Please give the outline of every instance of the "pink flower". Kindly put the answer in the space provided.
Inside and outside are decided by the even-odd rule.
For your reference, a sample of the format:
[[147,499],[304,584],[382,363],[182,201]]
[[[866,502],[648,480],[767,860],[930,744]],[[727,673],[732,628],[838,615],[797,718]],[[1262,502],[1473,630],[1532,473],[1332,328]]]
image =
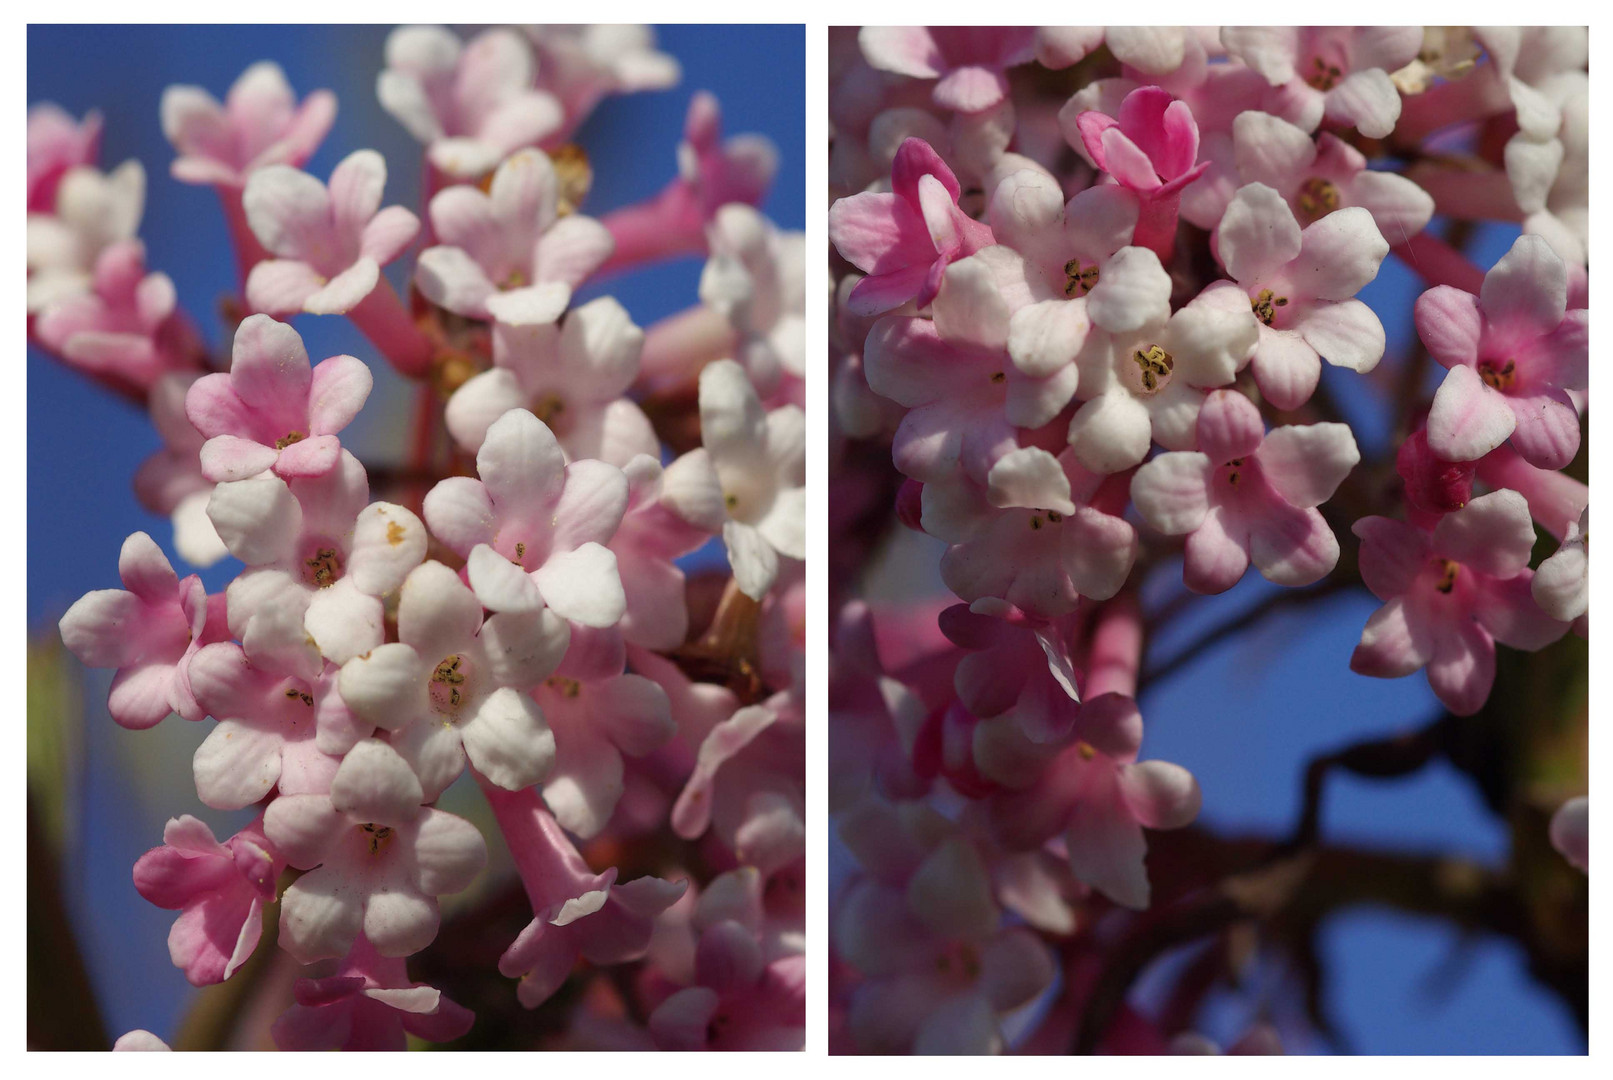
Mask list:
[[139,162],[131,159],[107,174],[85,164],[68,169],[57,187],[53,213],[29,212],[26,231],[27,307],[30,314],[43,310],[50,302],[89,291],[93,287],[95,269],[102,253],[114,245],[134,239],[143,214],[145,195],[145,174]]
[[1080,700],[1069,643],[1079,617],[1067,617],[1048,622],[1032,619],[1017,620],[985,614],[960,604],[941,612],[940,627],[952,642],[969,651],[955,666],[953,685],[960,702],[976,717],[987,719],[1006,717],[1028,738],[1039,743],[1058,741],[1072,726]]
[[1472,498],[1475,463],[1448,462],[1433,452],[1429,445],[1426,425],[1418,427],[1399,447],[1396,457],[1396,469],[1404,484],[1404,493],[1409,519],[1415,524],[1428,527],[1442,515],[1461,508]]
[[439,245],[421,252],[416,271],[416,285],[430,301],[466,317],[514,323],[553,322],[569,301],[570,293],[601,266],[613,250],[610,233],[594,218],[558,212],[559,182],[550,159],[538,149],[525,149],[511,155],[497,166],[488,194],[465,184],[444,189],[431,200],[430,217]]
[[1431,533],[1381,516],[1358,520],[1352,529],[1361,540],[1360,565],[1364,582],[1384,604],[1369,620],[1351,660],[1352,671],[1375,677],[1395,679],[1425,667],[1430,686],[1450,712],[1463,716],[1475,714],[1488,698],[1495,675],[1495,642],[1533,652],[1560,638],[1568,626],[1542,613],[1531,596],[1532,572],[1527,568],[1536,533],[1524,498],[1512,490],[1498,490],[1474,499],[1464,508],[1442,517]]
[[1354,126],[1367,137],[1384,138],[1392,132],[1401,112],[1400,94],[1388,75],[1414,60],[1422,47],[1422,27],[1413,26],[1386,27],[1222,27],[1221,40],[1229,55],[1259,72],[1274,87],[1286,87],[1304,105],[1304,129],[1313,130],[1323,118],[1343,127]]
[[398,602],[398,641],[377,646],[346,661],[339,682],[342,698],[357,716],[390,732],[392,743],[414,770],[427,800],[434,799],[461,773],[466,759],[493,783],[514,791],[546,778],[555,760],[555,739],[542,713],[525,691],[555,670],[565,652],[570,633],[565,623],[551,611],[506,612],[483,619],[482,606],[454,572],[432,560],[414,569],[403,583]]
[[1173,314],[1170,308],[1171,280],[1153,251],[1142,247],[1124,247],[1104,263],[1085,305],[1094,325],[1071,369],[1079,372],[1078,396],[1085,399],[1069,422],[1068,441],[1081,465],[1100,474],[1120,472],[1143,461],[1153,441],[1171,450],[1192,449],[1195,422],[1207,387],[1227,385],[1247,362],[1258,341],[1258,323],[1241,291],[1230,282],[1215,281]]
[[181,182],[241,188],[256,169],[269,165],[302,166],[312,155],[334,122],[337,108],[336,98],[328,89],[311,92],[299,106],[280,66],[266,61],[251,65],[233,84],[222,107],[207,91],[197,86],[172,85],[164,91],[160,109],[164,133],[179,155],[171,166],[172,175]]
[[[937,509],[926,514],[926,527],[952,543],[941,560],[941,578],[960,598],[971,602],[997,596],[1039,620],[1055,618],[1073,612],[1080,596],[1107,600],[1119,590],[1130,573],[1137,551],[1136,531],[1097,497],[1106,477],[1083,468],[1069,448],[1057,457],[1038,447],[1024,447],[1004,455],[990,468],[982,506],[978,490],[950,495],[947,516]],[[976,502],[970,520],[957,512],[957,506],[972,497]],[[927,484],[925,494],[933,497],[942,489]]]
[[805,559],[805,417],[800,407],[788,405],[766,412],[743,369],[735,361],[723,359],[705,365],[698,380],[702,446],[673,461],[663,476],[663,493],[668,505],[687,521],[711,532],[721,532],[738,588],[753,600],[761,600],[780,576],[780,558]]
[[643,757],[670,740],[676,731],[668,695],[657,683],[639,674],[615,674],[591,680],[559,675],[548,677],[532,691],[552,730],[555,749],[553,769],[543,779],[543,799],[561,825],[585,840],[600,834],[609,823],[624,790],[623,756]]
[[[1013,362],[1009,349],[1015,311],[1034,298],[1021,258],[1008,248],[994,245],[949,266],[932,309],[934,319],[895,315],[882,318],[869,333],[863,356],[870,388],[907,408],[892,444],[892,456],[898,470],[923,483],[954,478],[960,465],[964,474],[981,483],[997,459],[1016,446],[1014,427],[1038,427],[1052,420],[1075,392],[1078,372],[1071,364],[1045,375],[1030,376]],[[1013,283],[1013,289],[1004,289],[1004,278]]]
[[410,983],[403,959],[383,957],[366,938],[360,936],[334,976],[298,979],[293,988],[294,1004],[274,1023],[270,1033],[280,1050],[384,1050],[401,1051],[407,1048],[406,1033],[431,1042],[446,1043],[465,1035],[474,1023],[474,1015],[430,985]]
[[165,273],[146,273],[144,245],[131,239],[107,246],[96,259],[90,290],[54,300],[39,313],[32,328],[41,343],[80,369],[106,378],[119,386],[147,392],[165,372],[195,369],[205,351],[193,328],[177,309],[174,283]]
[[187,671],[191,659],[203,645],[224,637],[224,597],[209,598],[196,574],[180,580],[162,551],[146,533],[136,531],[124,542],[119,559],[119,575],[126,588],[91,591],[73,604],[59,622],[63,643],[81,661],[91,667],[116,668],[107,703],[114,721],[132,730],[153,727],[173,711],[190,720],[200,720],[204,714],[192,693]]
[[1173,246],[1181,191],[1205,172],[1209,163],[1199,161],[1199,130],[1190,107],[1159,87],[1142,87],[1128,94],[1120,106],[1117,118],[1094,110],[1081,114],[1076,121],[1083,147],[1095,165],[1138,199],[1138,216],[1134,243],[1152,249],[1163,258],[1168,258]]
[[539,58],[536,85],[560,100],[567,120],[563,131],[575,131],[605,96],[665,89],[677,85],[682,69],[675,57],[657,50],[654,30],[646,25],[602,25],[552,25],[530,26],[524,28]]
[[765,875],[800,858],[805,850],[805,772],[802,703],[782,691],[760,705],[743,707],[712,729],[701,745],[695,767],[671,814],[673,830],[686,840],[701,836],[709,826],[741,863],[754,866]]
[[374,381],[366,364],[351,356],[331,357],[312,367],[300,336],[289,326],[262,314],[247,317],[236,330],[230,372],[208,374],[192,385],[186,400],[186,415],[207,440],[200,453],[204,475],[216,482],[244,480],[270,469],[285,479],[322,477],[337,466],[342,447],[337,436],[362,409]]
[[1477,460],[1508,439],[1525,461],[1542,469],[1560,469],[1576,457],[1580,442],[1579,414],[1568,392],[1587,388],[1588,311],[1567,309],[1567,267],[1543,239],[1525,235],[1485,276],[1480,297],[1449,286],[1438,286],[1420,295],[1415,309],[1418,333],[1434,358],[1449,370],[1434,398],[1428,421],[1429,447],[1449,461]]
[[921,310],[937,297],[948,265],[993,243],[992,228],[967,216],[957,205],[962,190],[953,172],[926,141],[910,137],[901,144],[891,167],[891,193],[863,192],[836,201],[830,208],[829,237],[842,256],[868,275],[855,286],[846,305],[858,315],[874,315],[897,308],[911,300]]
[[205,511],[216,485],[202,474],[199,453],[205,440],[185,415],[185,401],[189,388],[200,374],[169,374],[159,377],[148,391],[147,402],[152,424],[165,445],[140,464],[133,478],[134,490],[142,505],[152,512],[171,517],[174,529],[174,548],[183,560],[198,568],[212,565],[228,553]]
[[987,110],[1007,97],[1008,89],[1005,69],[1032,60],[1035,30],[1028,28],[961,26],[957,27],[864,27],[857,35],[863,56],[876,69],[920,79],[939,78],[932,92],[934,102],[943,108],[969,113]]
[[1258,408],[1238,391],[1222,390],[1208,396],[1197,421],[1198,450],[1160,454],[1137,470],[1130,493],[1145,522],[1166,535],[1187,535],[1183,580],[1196,593],[1222,593],[1242,577],[1251,561],[1269,581],[1294,588],[1312,584],[1332,571],[1340,555],[1337,540],[1316,507],[1328,500],[1361,457],[1348,425],[1337,423],[1284,426],[1265,433]]
[[134,886],[145,899],[159,907],[182,911],[168,935],[171,959],[193,985],[204,986],[225,981],[251,956],[261,938],[263,906],[275,898],[276,879],[285,865],[270,846],[261,828],[261,818],[220,845],[207,825],[188,814],[166,822],[163,846],[150,850],[134,864]]
[[359,726],[335,692],[334,668],[329,668],[330,677],[309,681],[257,667],[249,662],[241,646],[231,641],[208,645],[196,654],[188,668],[193,691],[201,707],[219,722],[196,751],[193,763],[198,796],[206,805],[218,809],[238,809],[254,804],[277,787],[283,794],[318,786],[318,778],[334,772],[335,759],[372,731]]
[[701,934],[695,957],[697,985],[676,992],[664,1000],[649,1017],[649,1027],[658,1050],[738,1050],[765,1051],[804,1050],[805,1041],[806,957],[793,955],[765,963],[754,933],[737,923],[726,920]]
[[385,160],[373,150],[359,150],[343,159],[332,172],[328,188],[310,175],[288,165],[270,165],[254,171],[244,187],[243,204],[251,228],[266,250],[277,257],[255,264],[246,281],[247,300],[256,310],[277,316],[300,311],[316,314],[347,313],[370,295],[380,281],[379,268],[394,260],[419,232],[419,222],[413,213],[397,205],[378,211],[386,178]]
[[532,790],[514,793],[487,790],[528,894],[535,916],[499,959],[500,973],[520,980],[516,993],[524,1008],[537,1008],[552,996],[571,974],[579,958],[597,966],[626,963],[645,956],[657,917],[683,895],[688,884],[646,876],[618,886],[614,867],[595,875]]
[[438,169],[456,178],[475,179],[490,171],[515,150],[535,145],[562,127],[562,107],[552,94],[534,88],[535,60],[527,43],[514,31],[503,28],[487,29],[465,44],[443,27],[413,26],[393,30],[386,43],[386,68],[377,78],[377,94],[382,106],[427,148],[428,159]]
[[75,121],[71,115],[52,103],[44,102],[29,107],[27,123],[27,211],[49,214],[55,211],[57,188],[67,171],[77,166],[94,164],[97,158],[102,125],[101,113],[93,110],[85,114],[83,121]]
[[1315,137],[1284,119],[1259,110],[1241,112],[1233,122],[1228,161],[1215,163],[1202,182],[1219,190],[1219,199],[1205,192],[1203,199],[1194,198],[1191,219],[1207,228],[1216,226],[1235,188],[1256,181],[1279,191],[1301,223],[1308,225],[1339,208],[1358,206],[1369,210],[1380,233],[1402,244],[1425,228],[1435,209],[1434,199],[1410,178],[1391,171],[1368,169],[1365,155],[1329,131]]
[[913,772],[911,747],[926,719],[928,710],[915,692],[887,674],[875,637],[872,614],[863,600],[855,600],[842,607],[833,632],[828,683],[829,759],[828,812],[834,815],[852,809],[876,793],[890,799],[915,799],[923,796],[929,784]]
[[1085,343],[1090,322],[1087,296],[1102,283],[1102,269],[1122,249],[1131,245],[1138,216],[1137,202],[1118,185],[1101,185],[1083,189],[1066,203],[1058,183],[1040,170],[1024,169],[1005,177],[993,190],[988,210],[992,231],[999,243],[1015,250],[1023,259],[1034,302],[1013,312],[1007,345],[1016,365],[1027,375],[1046,377],[1075,361]]
[[[1570,523],[1557,551],[1541,562],[1531,584],[1532,595],[1541,609],[1554,619],[1573,623],[1587,614],[1589,602],[1588,565],[1588,506],[1578,520]],[[1583,633],[1581,626],[1576,623],[1576,629]]]
[[730,323],[739,339],[736,356],[763,397],[772,395],[785,374],[797,380],[805,377],[805,233],[780,231],[752,207],[745,204],[729,204],[719,209],[708,229],[710,256],[700,278],[699,293],[702,302],[720,313]]
[[1302,229],[1280,193],[1264,184],[1251,182],[1238,190],[1219,225],[1219,258],[1247,296],[1259,323],[1259,340],[1251,364],[1261,394],[1280,410],[1296,409],[1310,398],[1320,378],[1320,358],[1362,374],[1373,369],[1382,358],[1386,336],[1377,315],[1354,295],[1374,279],[1389,247],[1367,210],[1354,206],[1330,213]]
[[621,524],[607,546],[616,556],[626,604],[618,629],[627,643],[648,649],[673,650],[683,643],[688,632],[688,607],[685,597],[685,576],[675,560],[703,546],[709,534],[676,514],[664,496],[663,468],[653,457],[641,453],[626,464],[624,471],[629,483],[628,504]]
[[412,512],[393,503],[369,503],[368,479],[357,459],[343,449],[336,467],[324,476],[285,481],[270,473],[217,485],[208,506],[208,516],[229,551],[250,567],[229,585],[231,631],[243,644],[250,661],[311,681],[319,676],[325,657],[338,664],[383,642],[383,597],[396,590],[425,555],[428,540],[424,526]]
[[1046,946],[1027,927],[1006,927],[985,860],[966,834],[912,814],[879,838],[848,831],[847,844],[880,858],[868,860],[868,875],[854,882],[839,901],[830,931],[834,952],[864,976],[850,998],[848,1022],[857,1047],[865,1053],[980,1054],[1001,1053],[1006,1044],[999,1025],[1001,1016],[1036,999],[1053,981],[1055,970]]
[[566,461],[558,441],[547,425],[525,410],[511,410],[490,426],[477,456],[478,479],[451,477],[439,482],[425,497],[423,512],[433,535],[467,561],[467,576],[479,602],[493,611],[534,613],[546,607],[563,618],[595,629],[615,626],[626,608],[615,556],[606,548],[627,509],[628,485],[622,470],[598,460]]
[[300,963],[345,956],[361,933],[382,956],[401,957],[421,950],[435,938],[439,921],[438,896],[466,889],[487,862],[486,846],[477,828],[459,817],[424,806],[420,783],[397,752],[376,738],[362,741],[347,754],[332,781],[329,795],[309,794],[282,795],[267,807],[263,828],[273,846],[292,866],[309,870],[281,896],[280,943]]
[[1196,780],[1181,766],[1157,760],[1137,762],[1143,727],[1133,698],[1113,691],[1090,695],[1078,712],[1069,734],[1028,785],[993,796],[988,807],[995,837],[1012,850],[1031,850],[1062,834],[1074,876],[1117,903],[1140,910],[1149,907],[1150,891],[1144,860],[1147,849],[1143,829],[1175,829],[1189,824],[1197,815],[1202,797]]
[[[495,322],[492,335],[493,367],[470,378],[452,394],[444,412],[446,427],[466,452],[480,452],[490,426],[511,409],[529,409],[549,427],[570,459],[596,458],[621,468],[639,454],[659,455],[659,443],[646,415],[626,393],[637,377],[644,334],[614,297],[600,297],[567,312],[563,322],[536,319],[516,325]],[[544,313],[560,314],[558,304]]]
[[1588,838],[1588,797],[1579,796],[1563,803],[1553,815],[1549,825],[1551,843],[1570,863],[1588,874],[1589,843]]

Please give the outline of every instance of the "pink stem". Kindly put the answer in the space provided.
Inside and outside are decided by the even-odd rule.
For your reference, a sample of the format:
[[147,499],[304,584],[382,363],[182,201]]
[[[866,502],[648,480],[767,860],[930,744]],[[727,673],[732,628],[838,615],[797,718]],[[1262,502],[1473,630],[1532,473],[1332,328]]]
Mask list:
[[1401,114],[1395,125],[1394,140],[1398,143],[1415,144],[1433,132],[1459,123],[1475,121],[1512,108],[1510,95],[1492,63],[1481,67],[1466,78],[1442,83],[1421,94],[1404,96]]
[[1524,460],[1509,445],[1503,444],[1477,462],[1477,476],[1493,489],[1511,489],[1523,495],[1529,506],[1532,517],[1548,532],[1561,541],[1568,525],[1578,521],[1588,503],[1588,485],[1561,472],[1536,468]]
[[423,378],[429,373],[434,350],[431,340],[421,331],[386,278],[382,277],[368,296],[347,312],[347,316],[401,374],[413,378]]
[[252,268],[258,263],[270,258],[270,254],[257,239],[248,222],[242,201],[243,189],[220,184],[214,187],[221,202],[237,260],[240,293],[244,302],[246,280]]
[[1515,222],[1521,221],[1523,216],[1517,204],[1511,183],[1504,171],[1490,168],[1477,172],[1451,168],[1419,166],[1407,174],[1434,199],[1437,213],[1453,219],[1471,221],[1481,220]]
[[1133,592],[1127,591],[1102,606],[1096,619],[1087,656],[1087,677],[1085,685],[1085,697],[1090,698],[1106,693],[1135,696],[1142,654],[1144,633],[1142,612]]
[[603,274],[625,270],[640,264],[683,255],[697,255],[706,253],[705,223],[687,185],[681,180],[675,180],[657,195],[646,201],[609,212],[600,219],[612,235],[615,245],[613,253],[596,273]]
[[477,779],[498,823],[534,910],[540,912],[560,900],[581,894],[580,883],[590,882],[594,875],[544,805],[536,787],[513,792],[500,788],[478,775]]
[[1158,255],[1162,264],[1168,264],[1172,256],[1177,228],[1180,194],[1175,193],[1162,197],[1143,197],[1139,207],[1139,216],[1134,232],[1133,243],[1138,246],[1150,248]]
[[657,321],[646,330],[640,365],[641,376],[653,389],[666,389],[694,377],[707,362],[732,355],[735,339],[731,323],[719,313],[704,305],[697,305]]
[[1450,285],[1476,295],[1480,292],[1484,275],[1483,271],[1459,251],[1438,237],[1425,231],[1391,248],[1391,252],[1396,255],[1427,282],[1430,286]]

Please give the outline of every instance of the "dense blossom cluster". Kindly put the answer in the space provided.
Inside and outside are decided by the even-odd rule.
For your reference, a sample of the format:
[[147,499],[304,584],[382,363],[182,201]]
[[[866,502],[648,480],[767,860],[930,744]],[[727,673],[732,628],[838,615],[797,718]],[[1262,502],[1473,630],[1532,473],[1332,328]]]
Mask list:
[[[940,542],[939,577],[957,600],[931,608],[859,598],[869,543],[836,546],[831,591],[831,815],[858,868],[831,893],[833,1041],[848,1052],[1001,1052],[1005,1016],[1039,998],[1053,1001],[1019,1037],[1030,1052],[1066,1051],[1093,992],[1092,961],[1150,901],[1146,831],[1187,827],[1200,810],[1200,785],[1183,766],[1147,758],[1136,696],[1145,638],[1142,580],[1176,575],[1192,594],[1222,594],[1252,570],[1277,585],[1300,589],[1345,569],[1383,602],[1340,667],[1387,679],[1421,671],[1448,712],[1468,717],[1491,697],[1498,645],[1534,651],[1586,625],[1586,485],[1560,471],[1579,459],[1587,383],[1587,36],[1583,28],[867,28],[837,32],[831,43],[832,534],[875,534],[895,520]],[[1414,309],[1422,357],[1390,360],[1402,390],[1375,377],[1388,342],[1380,316],[1361,297],[1392,253],[1428,282]],[[1333,398],[1324,364],[1382,393],[1401,453],[1370,462]],[[1213,1052],[1207,1040],[1127,1012],[1084,1046],[1143,1052]],[[1444,232],[1480,220],[1519,223],[1523,234],[1485,273]],[[1552,825],[1553,842],[1583,867],[1586,805],[1578,799]],[[1271,1053],[1272,1031],[1258,1028],[1240,1048]],[[1556,555],[1535,556],[1537,529],[1562,542]]]
[[[411,981],[405,960],[436,940],[448,897],[489,895],[489,862],[512,864],[531,903],[530,923],[496,959],[507,996],[537,1010],[571,978],[589,989],[545,1028],[573,1046],[799,1049],[804,1043],[804,272],[801,236],[779,230],[757,210],[777,167],[776,151],[757,135],[722,140],[716,100],[696,93],[670,183],[648,203],[587,217],[588,157],[569,139],[604,95],[672,87],[680,70],[644,27],[489,28],[467,41],[440,27],[399,28],[387,39],[380,102],[424,146],[424,213],[386,204],[387,162],[372,149],[351,152],[325,178],[302,171],[336,117],[330,91],[296,94],[273,62],[252,65],[219,101],[201,87],[171,86],[160,103],[176,181],[215,189],[234,238],[241,285],[227,358],[216,362],[138,241],[146,177],[138,161],[102,173],[96,159],[102,120],[35,106],[28,123],[29,339],[86,375],[145,404],[165,446],[134,477],[142,502],[174,520],[173,549],[197,569],[233,555],[242,569],[213,594],[140,531],[122,545],[119,587],[88,592],[59,622],[64,643],[85,665],[114,669],[108,710],[126,728],[151,728],[173,713],[205,726],[194,757],[195,796],[211,811],[256,810],[250,824],[226,837],[183,807],[133,873],[140,895],[178,913],[168,942],[174,964],[197,986],[228,980],[252,960],[268,917],[284,954],[306,966],[271,1033],[282,1049],[380,1049],[465,1036],[474,1016],[435,987]],[[674,255],[706,258],[693,308],[645,330],[610,296],[574,304],[573,291],[604,273]],[[410,466],[362,464],[345,433],[381,377],[382,361],[414,383],[420,405]],[[290,316],[347,316],[377,354],[312,360]],[[500,839],[435,803],[465,775],[482,790]],[[382,270],[417,251],[402,294]],[[119,1049],[166,1048],[137,1031]],[[601,969],[646,959],[621,980]]]

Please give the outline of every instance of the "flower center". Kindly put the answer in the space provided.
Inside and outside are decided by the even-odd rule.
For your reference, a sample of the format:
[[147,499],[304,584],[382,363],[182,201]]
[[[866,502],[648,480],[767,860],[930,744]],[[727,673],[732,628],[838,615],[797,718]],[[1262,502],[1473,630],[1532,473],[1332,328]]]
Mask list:
[[969,982],[978,978],[982,968],[980,956],[976,948],[968,943],[958,942],[949,945],[937,955],[935,965],[938,973],[948,976],[961,976]]
[[432,674],[429,689],[432,706],[440,713],[451,715],[457,712],[465,700],[466,692],[465,684],[469,668],[463,656],[457,654],[442,659]]
[[1307,224],[1312,222],[1339,208],[1341,199],[1339,188],[1329,180],[1313,176],[1304,181],[1299,190],[1297,200],[1298,206]]
[[1242,471],[1245,464],[1245,458],[1233,458],[1224,464],[1226,482],[1236,488],[1240,483],[1242,476]]
[[1331,90],[1342,78],[1343,72],[1337,65],[1326,62],[1319,56],[1313,58],[1311,71],[1306,77],[1306,83],[1316,90],[1325,92]]
[[336,548],[332,546],[318,546],[303,561],[302,575],[305,583],[322,589],[331,586],[341,577],[341,562]]
[[1046,524],[1060,524],[1064,519],[1064,515],[1055,510],[1038,510],[1029,520],[1030,528],[1034,531],[1040,530]]
[[556,691],[566,698],[573,699],[579,696],[581,685],[578,680],[566,677],[554,676],[545,680],[545,686]]
[[1286,306],[1289,302],[1288,298],[1275,296],[1271,289],[1262,289],[1257,296],[1251,298],[1251,308],[1256,317],[1266,326],[1271,326],[1276,314],[1276,309]]
[[1440,569],[1441,577],[1434,587],[1442,594],[1450,594],[1456,585],[1460,568],[1458,563],[1448,559],[1437,559],[1434,564]]
[[511,271],[500,284],[500,290],[507,291],[522,288],[528,283],[525,273],[518,268]]
[[533,402],[531,410],[538,419],[553,428],[566,409],[565,400],[552,391],[542,395]]
[[1093,760],[1097,754],[1096,748],[1086,741],[1082,740],[1077,742],[1076,747],[1077,751],[1084,760],[1089,761]]
[[1173,368],[1173,357],[1158,344],[1150,344],[1147,348],[1135,350],[1131,358],[1138,371],[1138,385],[1132,389],[1147,395],[1154,394],[1164,387],[1169,381]]
[[1491,388],[1498,391],[1507,392],[1513,389],[1517,381],[1515,363],[1511,358],[1504,361],[1485,360],[1477,364],[1477,372],[1484,383]]
[[584,149],[573,143],[567,143],[550,152],[550,157],[558,183],[557,200],[557,215],[564,216],[574,213],[581,205],[591,189],[593,175],[590,162]]
[[366,823],[360,826],[366,836],[368,850],[371,855],[378,855],[388,847],[394,838],[395,834],[393,828],[373,823]]
[[1066,296],[1070,298],[1087,295],[1099,281],[1099,268],[1097,264],[1083,265],[1079,259],[1071,259],[1064,266],[1067,279],[1064,290]]
[[289,687],[284,691],[284,696],[288,699],[300,699],[305,706],[312,707],[314,703],[313,697],[308,693],[300,690],[295,687]]
[[275,446],[277,450],[283,450],[289,446],[299,442],[306,438],[306,434],[300,431],[293,430],[276,440]]

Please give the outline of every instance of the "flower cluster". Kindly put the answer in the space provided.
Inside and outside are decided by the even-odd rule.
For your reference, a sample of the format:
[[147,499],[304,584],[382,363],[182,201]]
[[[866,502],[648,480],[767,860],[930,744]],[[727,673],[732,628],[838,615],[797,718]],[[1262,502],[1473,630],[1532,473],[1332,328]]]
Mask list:
[[[1043,995],[1062,967],[1062,991],[1024,1046],[1067,1049],[1071,1023],[1096,993],[1088,966],[1127,922],[1114,910],[1150,908],[1146,833],[1193,823],[1201,790],[1186,768],[1144,758],[1138,678],[1160,578],[1176,576],[1191,594],[1224,594],[1252,570],[1280,587],[1362,583],[1383,602],[1347,663],[1359,674],[1396,678],[1423,669],[1445,709],[1463,717],[1483,708],[1494,682],[1496,644],[1533,651],[1586,624],[1585,485],[1561,472],[1579,455],[1586,396],[1585,32],[1395,28],[863,28],[832,37],[829,239],[833,280],[832,533],[880,534],[895,521],[928,537],[901,550],[935,551],[951,605],[879,603],[858,598],[873,542],[834,545],[830,811],[859,869],[832,897],[834,1039],[855,1052],[995,1052],[1004,1049],[1003,1016]],[[1415,303],[1423,356],[1400,362],[1399,459],[1368,456],[1331,386],[1374,386],[1390,342],[1378,314],[1364,301],[1391,251],[1433,285]],[[1523,235],[1486,274],[1439,234],[1445,221],[1521,222]],[[1129,1044],[1116,1027],[1084,1045],[1164,1047],[1178,1030]],[[1558,555],[1534,560],[1536,526],[1563,540]],[[1482,125],[1517,132],[1505,146],[1472,135]],[[1420,377],[1427,356],[1447,370],[1436,389]]]
[[[29,339],[84,374],[145,404],[165,446],[134,477],[143,502],[174,520],[173,550],[198,569],[231,555],[242,568],[214,594],[143,532],[127,538],[117,565],[122,587],[90,591],[60,619],[62,641],[87,666],[115,669],[107,708],[124,728],[150,728],[174,713],[202,726],[194,758],[195,797],[211,811],[255,811],[251,823],[228,837],[183,812],[132,872],[140,895],[178,914],[168,941],[173,962],[197,986],[248,977],[266,924],[302,971],[271,1030],[280,1048],[401,1049],[407,1036],[444,1043],[472,1031],[473,1013],[406,970],[454,915],[475,923],[498,883],[488,865],[512,867],[531,905],[526,930],[495,944],[501,996],[538,1010],[570,980],[581,987],[542,1028],[576,1044],[799,1049],[804,1043],[804,301],[802,236],[779,230],[758,211],[778,161],[760,136],[721,140],[716,100],[696,94],[672,181],[648,203],[586,217],[591,168],[571,136],[605,95],[673,86],[680,71],[644,27],[490,28],[466,42],[441,27],[393,31],[376,85],[382,106],[425,145],[424,213],[386,204],[387,162],[373,149],[350,152],[326,178],[302,171],[336,116],[331,92],[295,93],[272,62],[249,67],[220,102],[200,87],[171,86],[160,103],[176,181],[214,187],[230,224],[241,276],[229,355],[219,364],[179,308],[171,280],[146,268],[138,238],[145,175],[134,161],[104,175],[94,165],[101,122],[42,105],[29,113]],[[705,258],[694,307],[644,330],[612,296],[574,303],[573,291],[605,274],[673,255]],[[361,463],[347,432],[378,380],[411,379],[419,406],[409,467]],[[289,317],[346,315],[376,354],[312,359]],[[698,923],[697,964],[661,957],[613,975]],[[462,777],[486,802],[463,817],[437,804]],[[402,293],[382,270],[416,250]],[[167,1048],[137,1031],[119,1049]]]

